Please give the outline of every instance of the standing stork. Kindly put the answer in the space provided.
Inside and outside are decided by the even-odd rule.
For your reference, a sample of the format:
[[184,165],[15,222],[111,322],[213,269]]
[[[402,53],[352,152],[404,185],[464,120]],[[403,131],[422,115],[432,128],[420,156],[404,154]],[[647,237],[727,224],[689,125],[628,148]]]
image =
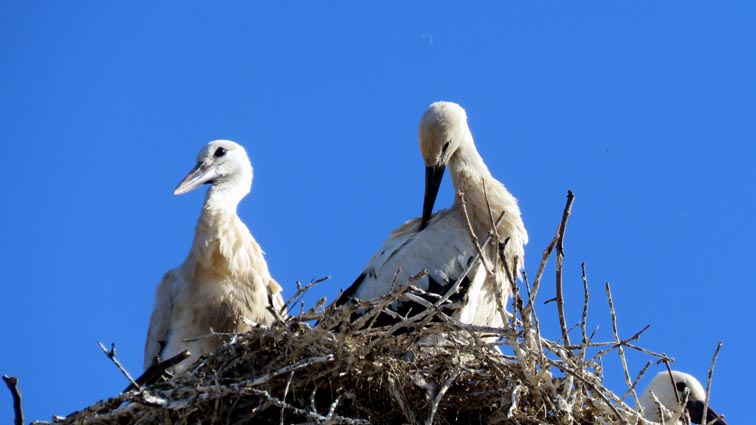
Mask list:
[[148,368],[156,358],[166,359],[188,349],[192,356],[173,368],[174,373],[180,374],[203,354],[213,351],[223,344],[223,340],[210,333],[242,332],[249,329],[249,321],[269,326],[276,318],[269,308],[282,309],[281,287],[271,276],[262,250],[236,212],[238,203],[250,192],[253,175],[253,171],[245,149],[237,143],[225,140],[216,140],[209,143],[198,153],[196,165],[174,190],[175,195],[184,194],[206,184],[210,184],[196,228],[193,242],[188,256],[180,266],[167,272],[158,286],[146,341],[144,357],[144,370]]
[[[335,303],[341,305],[356,299],[363,300],[374,299],[390,292],[393,285],[404,285],[425,269],[429,273],[412,284],[422,289],[443,296],[460,278],[477,252],[471,236],[470,227],[482,244],[494,226],[494,220],[504,213],[497,230],[502,241],[507,240],[503,253],[510,270],[522,270],[524,247],[528,239],[517,201],[500,182],[493,177],[476,149],[464,109],[453,102],[435,102],[428,107],[421,119],[419,127],[419,146],[425,165],[425,191],[421,218],[412,219],[394,230],[352,285],[342,293]],[[484,262],[478,260],[458,286],[465,290],[465,305],[454,314],[461,322],[484,326],[501,327],[504,323],[497,307],[497,292],[504,307],[507,302],[512,283],[496,248],[483,247]],[[463,212],[463,203],[457,197],[451,207],[432,214],[435,201],[446,168],[449,169],[455,191],[463,193],[467,218]],[[421,308],[419,304],[408,302],[396,302],[391,307],[403,316],[417,314]],[[485,264],[493,268],[493,277],[485,268]]]
[[[656,422],[662,422],[661,415],[662,413],[667,424],[672,415],[672,411],[676,411],[685,399],[687,391],[687,402],[683,408],[693,423],[700,424],[727,425],[723,419],[716,419],[720,416],[709,406],[704,412],[705,391],[700,382],[694,376],[678,371],[672,371],[671,376],[666,370],[656,375],[640,397],[640,403],[643,410],[643,414],[646,419]],[[652,394],[667,411],[661,412],[658,405],[652,398]],[[676,425],[682,425],[684,421],[677,421]]]

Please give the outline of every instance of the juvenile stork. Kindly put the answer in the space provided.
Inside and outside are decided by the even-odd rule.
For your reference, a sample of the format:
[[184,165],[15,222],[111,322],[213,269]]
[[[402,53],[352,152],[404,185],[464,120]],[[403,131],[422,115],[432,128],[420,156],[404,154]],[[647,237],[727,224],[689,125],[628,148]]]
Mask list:
[[[401,286],[411,281],[411,277],[427,269],[428,274],[412,284],[425,290],[443,296],[460,278],[477,253],[469,227],[481,243],[485,241],[497,218],[503,211],[503,218],[497,229],[501,241],[507,240],[503,253],[510,271],[520,270],[523,264],[524,248],[528,238],[516,199],[507,190],[504,185],[492,176],[475,147],[464,109],[453,102],[435,102],[428,107],[421,119],[418,132],[420,150],[425,164],[425,192],[421,217],[410,220],[393,231],[351,286],[337,298],[336,305],[341,305],[356,299],[363,300],[374,299],[390,292],[392,285]],[[484,262],[477,260],[458,287],[465,296],[456,296],[456,301],[463,300],[463,308],[454,312],[454,317],[465,323],[484,326],[501,327],[504,323],[497,307],[497,291],[504,307],[511,292],[511,283],[496,246],[484,246]],[[455,191],[463,193],[470,227],[463,213],[463,206],[458,196],[451,207],[432,214],[436,197],[446,168],[450,171]],[[417,314],[422,308],[418,302],[393,303],[392,309],[403,316]],[[484,263],[492,268],[493,276],[486,271]],[[379,316],[379,322],[390,321],[388,317]]]
[[192,356],[174,367],[174,373],[180,374],[203,354],[213,351],[224,343],[220,337],[207,337],[212,332],[242,332],[249,329],[249,321],[268,326],[276,319],[267,307],[282,309],[281,287],[271,276],[262,250],[236,212],[238,203],[250,192],[253,175],[253,171],[245,149],[233,141],[217,140],[209,143],[198,153],[196,165],[174,190],[175,195],[184,194],[206,184],[210,184],[196,228],[192,246],[183,264],[167,272],[158,286],[145,347],[144,369],[148,368],[156,358],[166,359],[187,349]]
[[[656,375],[640,397],[640,403],[643,409],[643,414],[646,419],[656,422],[663,422],[659,413],[663,413],[665,423],[669,423],[672,414],[685,399],[687,391],[687,402],[684,407],[692,422],[698,424],[709,423],[715,425],[726,425],[725,421],[721,419],[711,422],[720,416],[709,406],[704,412],[705,391],[701,383],[689,374],[677,371],[672,371],[672,377],[666,370]],[[659,406],[653,401],[652,394],[662,405],[666,412],[660,412]],[[675,424],[682,425],[684,421],[679,421]]]

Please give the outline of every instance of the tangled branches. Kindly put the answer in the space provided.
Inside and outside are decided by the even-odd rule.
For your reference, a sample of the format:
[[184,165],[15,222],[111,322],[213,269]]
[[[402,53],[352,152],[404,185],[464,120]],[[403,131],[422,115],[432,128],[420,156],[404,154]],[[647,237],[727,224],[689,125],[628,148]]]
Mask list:
[[[553,240],[543,254],[535,280],[531,284],[525,275],[521,287],[514,287],[510,314],[500,306],[502,316],[508,319],[504,328],[487,328],[458,322],[451,313],[458,307],[446,296],[433,303],[431,295],[409,284],[377,299],[323,309],[324,302],[282,320],[268,328],[259,326],[244,334],[224,334],[229,343],[202,358],[181,376],[134,388],[55,421],[66,424],[241,423],[333,423],[337,424],[404,423],[443,424],[447,423],[550,424],[612,424],[645,423],[625,400],[632,396],[637,406],[635,387],[651,362],[633,380],[625,358],[625,350],[637,350],[666,362],[671,359],[633,344],[647,328],[621,339],[609,285],[605,287],[611,313],[614,340],[598,343],[587,332],[588,282],[583,265],[582,283],[585,293],[577,345],[569,337],[561,287],[564,236],[573,198],[571,193]],[[556,288],[561,338],[557,342],[543,337],[535,303],[547,262],[557,248]],[[617,395],[604,385],[601,359],[614,351],[621,357],[628,393]],[[412,317],[400,317],[388,307],[397,300],[422,303],[426,310]],[[379,314],[393,315],[397,323],[379,327],[374,325]],[[501,248],[506,244],[493,232],[483,244]],[[300,289],[287,305],[292,306],[316,281]],[[354,320],[354,312],[367,312]],[[436,341],[431,346],[422,341]]]

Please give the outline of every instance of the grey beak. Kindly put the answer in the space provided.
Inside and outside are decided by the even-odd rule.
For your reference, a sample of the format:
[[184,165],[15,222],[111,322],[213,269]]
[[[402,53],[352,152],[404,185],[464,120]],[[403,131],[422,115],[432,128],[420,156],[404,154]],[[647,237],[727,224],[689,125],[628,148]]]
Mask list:
[[420,227],[419,230],[423,230],[427,226],[432,214],[434,205],[443,177],[445,169],[445,165],[442,164],[433,166],[426,167],[425,176],[425,189],[423,207]]
[[[719,416],[710,406],[704,413],[704,404],[702,401],[694,400],[689,400],[686,406],[691,418],[691,422],[698,424],[710,423],[713,420],[719,418]],[[712,423],[715,425],[728,425],[723,419],[719,419]]]
[[195,166],[179,184],[174,191],[174,195],[180,195],[192,191],[203,184],[212,182],[212,180],[218,177],[217,167],[213,165],[207,165],[201,162],[195,165]]

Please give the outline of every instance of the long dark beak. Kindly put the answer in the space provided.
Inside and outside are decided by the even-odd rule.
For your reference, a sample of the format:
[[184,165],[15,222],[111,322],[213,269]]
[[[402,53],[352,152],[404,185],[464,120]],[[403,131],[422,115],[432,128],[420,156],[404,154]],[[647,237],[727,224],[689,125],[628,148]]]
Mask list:
[[217,167],[213,165],[208,165],[201,162],[195,166],[179,184],[174,191],[175,195],[183,194],[195,189],[205,183],[207,183],[218,177]]
[[443,177],[445,169],[445,165],[442,164],[433,166],[426,167],[425,176],[425,189],[423,207],[421,222],[419,230],[423,230],[427,226],[432,214],[435,202]]
[[[704,416],[704,404],[702,401],[694,400],[689,400],[686,406],[691,418],[692,423],[701,424],[708,423],[713,420],[720,416],[709,406]],[[713,423],[715,425],[727,425],[723,419],[720,419]]]

